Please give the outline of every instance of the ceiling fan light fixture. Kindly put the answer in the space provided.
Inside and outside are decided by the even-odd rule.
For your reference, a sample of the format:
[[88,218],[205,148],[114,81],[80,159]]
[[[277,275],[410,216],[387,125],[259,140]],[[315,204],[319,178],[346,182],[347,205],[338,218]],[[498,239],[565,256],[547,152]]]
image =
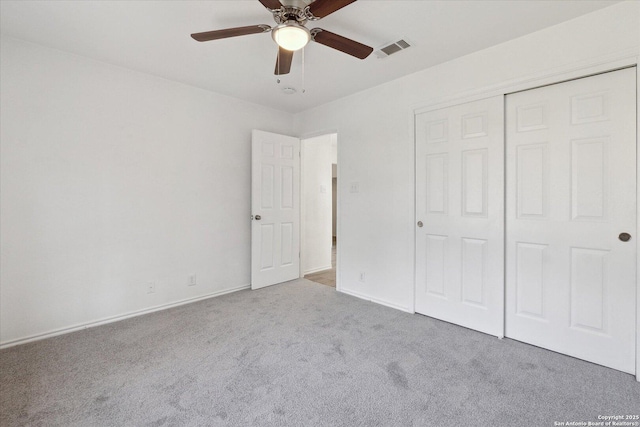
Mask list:
[[282,48],[291,51],[296,51],[304,47],[311,39],[311,34],[307,28],[295,22],[289,22],[276,26],[272,31],[272,39]]

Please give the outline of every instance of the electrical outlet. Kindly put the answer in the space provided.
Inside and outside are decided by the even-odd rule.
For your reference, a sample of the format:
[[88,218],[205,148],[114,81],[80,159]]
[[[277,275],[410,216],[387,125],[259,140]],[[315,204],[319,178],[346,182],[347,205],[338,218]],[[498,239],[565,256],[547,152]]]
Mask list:
[[155,282],[148,282],[147,287],[147,292],[148,294],[155,293],[156,289],[156,285]]
[[350,184],[350,192],[353,193],[359,193],[359,183],[357,182],[353,182],[351,183]]
[[364,283],[366,280],[366,273],[364,272],[360,272],[359,279],[360,282]]
[[189,275],[188,286],[193,286],[197,284],[197,278],[195,274]]

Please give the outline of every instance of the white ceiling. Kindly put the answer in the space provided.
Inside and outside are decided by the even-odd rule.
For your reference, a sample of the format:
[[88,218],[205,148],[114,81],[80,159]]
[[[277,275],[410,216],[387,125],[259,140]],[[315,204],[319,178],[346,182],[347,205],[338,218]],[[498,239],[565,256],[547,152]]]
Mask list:
[[[257,0],[171,1],[27,1],[1,0],[0,5],[0,30],[7,35],[195,86],[289,112],[296,112],[316,106],[400,77],[559,23],[610,5],[618,1],[518,0],[504,1],[360,0],[319,21],[307,23],[308,28],[321,27],[376,48],[403,37],[412,44],[412,48],[384,59],[378,59],[374,54],[362,61],[322,45],[311,42],[304,50],[304,74],[302,70],[302,53],[296,52],[291,73],[282,77],[279,85],[273,73],[277,48],[268,33],[200,43],[190,38],[191,33],[240,26],[262,24],[275,25],[271,15]],[[281,90],[288,86],[296,88],[297,94],[287,96]]]

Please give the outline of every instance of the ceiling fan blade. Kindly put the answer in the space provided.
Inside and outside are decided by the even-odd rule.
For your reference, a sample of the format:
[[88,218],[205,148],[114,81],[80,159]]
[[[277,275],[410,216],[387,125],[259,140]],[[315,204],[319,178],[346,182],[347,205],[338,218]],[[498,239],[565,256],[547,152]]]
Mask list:
[[275,9],[279,9],[283,6],[282,5],[279,0],[259,0],[262,5],[271,10]]
[[311,30],[314,41],[340,51],[361,59],[365,59],[367,57],[373,52],[373,48],[355,41],[331,32],[317,28]]
[[314,16],[318,18],[322,18],[356,1],[357,0],[316,0],[309,5],[309,10]]
[[256,25],[252,26],[248,26],[225,29],[191,34],[192,38],[200,42],[208,41],[226,38],[260,33],[269,31],[271,27],[267,25]]
[[287,74],[290,72],[294,51],[289,51],[279,47],[278,52],[274,75],[282,75]]

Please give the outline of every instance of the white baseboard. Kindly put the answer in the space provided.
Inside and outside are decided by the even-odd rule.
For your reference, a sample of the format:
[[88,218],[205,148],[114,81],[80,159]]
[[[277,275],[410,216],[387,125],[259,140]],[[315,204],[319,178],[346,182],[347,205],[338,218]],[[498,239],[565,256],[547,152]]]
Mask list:
[[309,270],[304,272],[303,275],[313,274],[314,273],[327,270],[332,269],[332,265],[327,265],[329,266],[326,266]]
[[407,307],[403,306],[383,300],[384,299],[373,298],[352,290],[338,289],[338,291],[361,299],[385,306],[405,312],[412,314],[414,314],[414,311]]
[[183,305],[215,297],[243,290],[250,289],[250,285],[243,285],[238,287],[215,292],[208,294],[164,304],[111,317],[58,329],[43,333],[29,336],[0,343],[0,349],[11,347],[56,336],[78,331],[123,320]]
[[371,298],[371,302],[372,302],[392,308],[405,312],[412,314],[414,314],[413,310],[407,307],[390,302],[389,302],[385,300],[375,298]]
[[367,301],[371,301],[370,297],[366,296],[355,291],[345,289],[341,288],[342,289],[338,289],[339,292],[347,294]]

